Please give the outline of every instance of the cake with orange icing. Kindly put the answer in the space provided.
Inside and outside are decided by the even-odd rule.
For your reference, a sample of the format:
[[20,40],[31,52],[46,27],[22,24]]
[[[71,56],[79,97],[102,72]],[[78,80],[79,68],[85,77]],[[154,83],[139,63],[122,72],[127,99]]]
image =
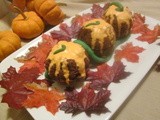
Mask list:
[[104,20],[102,19],[95,19],[85,22],[80,30],[77,38],[87,43],[93,50],[97,56],[107,56],[113,49],[113,48],[116,38],[114,30],[112,26]]
[[71,42],[63,41],[61,41],[53,47],[47,58],[46,63],[46,67],[47,73],[49,77],[52,81],[56,81],[61,83],[65,83],[69,84],[73,82],[74,81],[81,79],[85,79],[86,77],[86,69],[87,69],[89,64],[89,60],[85,53],[85,51],[83,47],[81,47],[81,45]]
[[126,7],[124,7],[122,11],[119,11],[117,10],[118,6],[113,5],[109,6],[108,10],[107,8],[104,14],[104,16],[103,16],[106,21],[106,22],[110,23],[113,27],[115,31],[116,35],[117,38],[121,38],[127,36],[130,32],[132,24],[132,14],[130,10]]

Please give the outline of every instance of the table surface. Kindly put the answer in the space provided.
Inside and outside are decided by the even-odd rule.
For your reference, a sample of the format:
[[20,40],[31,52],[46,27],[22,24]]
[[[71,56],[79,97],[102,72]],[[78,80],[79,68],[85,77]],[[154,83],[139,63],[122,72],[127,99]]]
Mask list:
[[[160,60],[160,58],[159,58],[145,77],[142,82],[141,82],[130,96],[120,108],[114,115],[111,120],[160,120],[160,72],[156,72],[155,70],[156,66]],[[132,10],[139,13],[149,16],[158,20],[160,20],[160,0],[118,0],[125,6],[127,6]],[[62,8],[67,15],[68,16],[72,16],[81,11],[90,7],[93,3],[99,2],[110,2],[113,0],[56,0],[58,1],[67,3],[67,6]],[[6,104],[1,103],[0,106],[0,120],[33,120],[33,119],[30,115],[25,109],[21,110],[17,110],[9,108]],[[10,25],[11,19],[8,20],[7,18],[3,18],[1,19],[0,20],[0,30],[6,29],[10,29]],[[0,99],[1,101],[1,96],[5,91],[4,89],[0,88]],[[24,41],[22,44],[26,44]]]

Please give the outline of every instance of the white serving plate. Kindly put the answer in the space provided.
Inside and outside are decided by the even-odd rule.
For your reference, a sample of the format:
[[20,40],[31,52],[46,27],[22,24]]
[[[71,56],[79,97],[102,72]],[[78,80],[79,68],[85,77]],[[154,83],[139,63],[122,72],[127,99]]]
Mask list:
[[[89,118],[85,113],[81,113],[75,116],[72,116],[72,114],[67,114],[63,112],[65,111],[60,111],[55,114],[55,116],[53,115],[45,109],[45,107],[36,108],[28,109],[27,110],[32,116],[35,120],[86,120],[109,120],[118,109],[124,102],[136,87],[143,79],[144,77],[148,72],[159,56],[160,54],[160,46],[157,45],[157,43],[160,43],[160,39],[153,43],[151,44],[150,44],[136,40],[137,35],[132,34],[126,42],[132,42],[134,46],[135,45],[142,47],[146,50],[139,54],[139,62],[137,63],[132,63],[125,61],[127,60],[122,60],[122,61],[126,66],[126,71],[131,72],[133,73],[130,76],[125,79],[121,80],[121,82],[119,83],[111,83],[109,86],[109,90],[111,91],[111,95],[110,97],[111,101],[109,101],[106,105],[109,110],[109,112],[100,115],[92,114]],[[0,73],[6,72],[9,67],[12,66],[16,68],[18,70],[21,65],[21,64],[17,62],[14,58],[21,56],[27,53],[29,48],[37,45],[37,43],[41,41],[41,36],[39,36],[9,56],[1,62],[0,67]],[[160,24],[160,21],[154,19],[146,16],[146,23],[150,25],[148,26],[152,28],[157,24]],[[53,28],[46,32],[46,34],[49,34],[51,30],[56,30],[60,27],[57,26]],[[90,9],[88,9],[78,14],[81,14],[91,12]],[[64,21],[65,23],[70,24],[70,22],[72,18],[71,18]],[[112,59],[107,63],[112,63],[114,59]],[[117,49],[120,47],[118,45]]]

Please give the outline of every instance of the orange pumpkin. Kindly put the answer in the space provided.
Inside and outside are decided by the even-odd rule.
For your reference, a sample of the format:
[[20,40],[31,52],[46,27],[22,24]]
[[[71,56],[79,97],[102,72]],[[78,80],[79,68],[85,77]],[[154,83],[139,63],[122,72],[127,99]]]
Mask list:
[[12,31],[6,30],[8,31],[0,31],[0,61],[1,61],[9,55],[21,47],[21,41],[18,35],[12,32]]
[[27,0],[26,2],[26,6],[27,10],[31,11],[35,11],[34,4],[35,0]]
[[21,37],[22,38],[27,39],[31,39],[36,37],[40,35],[44,30],[44,24],[42,20],[35,12],[31,11],[29,12],[24,12],[23,14],[19,14],[18,16],[13,19],[11,27],[14,33],[15,33]]
[[33,0],[35,1],[34,6],[36,11],[48,24],[52,25],[56,25],[63,21],[63,20],[65,16],[64,14],[58,5],[54,0]]

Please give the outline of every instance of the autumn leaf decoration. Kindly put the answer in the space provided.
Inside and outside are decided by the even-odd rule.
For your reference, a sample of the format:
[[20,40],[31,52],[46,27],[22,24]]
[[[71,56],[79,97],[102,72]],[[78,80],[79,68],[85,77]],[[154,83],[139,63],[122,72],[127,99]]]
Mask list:
[[71,41],[72,38],[76,38],[77,35],[84,22],[89,20],[93,19],[92,14],[90,13],[85,13],[87,14],[79,15],[76,16],[72,19],[70,27],[69,25],[65,23],[61,23],[59,27],[60,30],[53,30],[51,33],[51,35],[53,39],[64,40]]
[[46,80],[43,80],[37,79],[39,75],[39,71],[38,68],[26,69],[21,72],[22,73],[17,73],[15,68],[14,67],[10,67],[6,73],[3,73],[3,76],[1,81],[0,82],[1,87],[5,88],[7,91],[3,96],[2,103],[6,103],[12,108],[19,109],[24,107],[29,108],[36,107],[45,106],[47,110],[54,114],[58,111],[59,103],[60,100],[64,99],[64,95],[59,92],[55,89],[51,90],[48,90],[49,88],[47,83]]
[[102,18],[104,14],[106,9],[108,9],[108,8],[110,5],[110,3],[107,3],[103,6],[101,6],[97,4],[93,4],[91,11],[92,11],[92,17],[95,18]]
[[115,57],[114,55],[116,61],[117,60],[121,60],[123,58],[130,62],[137,63],[139,61],[139,57],[138,54],[144,51],[144,48],[137,46],[132,46],[134,45],[130,42],[131,43],[127,43],[124,45],[120,47],[123,49],[119,50],[115,50]]
[[140,36],[137,37],[137,40],[145,42],[148,42],[150,44],[154,42],[158,39],[158,36],[160,36],[160,25],[157,24],[156,27],[155,25],[152,31],[148,26],[148,24],[145,24],[145,16],[140,15],[142,14],[134,13],[133,19],[133,23],[131,31],[133,34],[136,34],[140,33]]
[[112,82],[118,83],[120,80],[124,79],[130,75],[131,74],[130,72],[126,72],[125,70],[125,66],[121,61],[117,61],[115,62],[114,62],[112,66],[110,66],[106,64],[104,64],[97,66],[97,71],[88,71],[88,75],[87,80],[91,81],[90,86],[92,88],[96,90],[105,89],[107,89],[109,84]]
[[121,61],[117,61],[111,66],[104,64],[97,66],[97,71],[89,71],[87,80],[90,82],[83,87],[79,93],[78,91],[74,89],[74,90],[70,92],[66,91],[65,94],[66,98],[66,102],[62,102],[59,108],[67,113],[71,113],[74,115],[75,115],[81,112],[85,112],[86,114],[90,116],[91,112],[92,113],[100,114],[108,111],[107,107],[105,106],[106,102],[108,102],[110,96],[110,92],[108,89],[108,85],[112,82],[118,82],[123,79],[124,79],[130,75],[131,73],[125,71],[125,67]]
[[42,73],[44,72],[45,68],[44,66],[46,58],[47,58],[48,54],[53,46],[57,43],[57,40],[52,38],[50,35],[43,34],[42,37],[42,42],[39,42],[37,48],[36,46],[29,48],[29,52],[24,56],[18,57],[17,59],[18,61],[23,63],[22,67],[21,65],[19,72],[20,70],[20,72],[26,69],[32,69],[30,68],[35,67],[39,68],[39,72]]
[[23,102],[23,106],[28,108],[32,108],[34,107],[39,108],[37,107],[45,106],[47,110],[51,112],[53,115],[58,111],[59,105],[59,101],[64,99],[64,95],[55,89],[49,90],[49,88],[45,85],[47,84],[39,84],[33,83],[31,84],[26,84],[25,86],[27,89],[32,91],[34,93],[29,95],[28,95],[27,99]]
[[39,75],[39,70],[37,68],[27,69],[20,73],[17,73],[15,68],[14,67],[10,67],[7,72],[2,74],[3,76],[1,81],[0,82],[1,87],[6,89],[8,91],[3,95],[2,102],[3,103],[8,103],[9,107],[19,109],[23,107],[22,104],[27,98],[28,95],[34,93],[30,90],[27,90],[24,86],[24,84],[28,83],[32,83],[33,82],[37,83],[46,82],[43,80],[37,80],[37,78]]
[[98,113],[98,114],[108,111],[108,110],[105,106],[106,102],[109,100],[110,92],[109,90],[101,90],[96,93],[93,89],[89,88],[89,87],[88,85],[84,86],[80,92],[76,91],[78,90],[75,90],[71,92],[67,92],[65,93],[66,95],[66,102],[62,102],[60,106],[60,109],[64,111],[66,112],[64,113],[73,113],[73,115],[75,115],[81,112],[85,112],[86,114],[90,116],[91,113]]

